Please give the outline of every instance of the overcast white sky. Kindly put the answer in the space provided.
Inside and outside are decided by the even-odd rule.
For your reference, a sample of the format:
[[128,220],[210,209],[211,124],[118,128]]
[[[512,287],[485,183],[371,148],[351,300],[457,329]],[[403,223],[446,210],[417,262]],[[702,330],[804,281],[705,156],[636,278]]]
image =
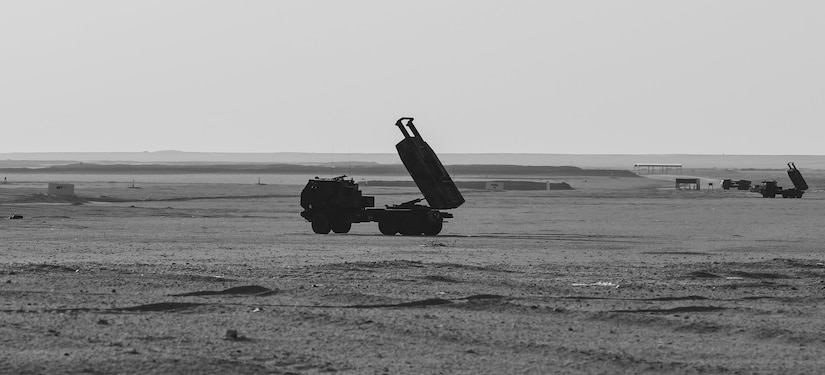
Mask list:
[[825,154],[825,1],[548,1],[130,1],[31,1],[0,2],[0,152],[91,151],[312,152],[392,152],[401,134],[393,125],[397,117],[413,116],[425,140],[439,153],[556,153]]

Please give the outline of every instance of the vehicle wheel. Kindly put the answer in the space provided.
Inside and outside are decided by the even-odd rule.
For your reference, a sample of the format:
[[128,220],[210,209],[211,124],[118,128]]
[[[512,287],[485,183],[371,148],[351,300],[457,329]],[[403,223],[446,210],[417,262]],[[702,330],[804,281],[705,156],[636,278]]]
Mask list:
[[312,219],[311,224],[312,222],[312,228],[315,233],[320,234],[328,234],[331,229],[331,225],[329,220],[327,216],[323,214],[316,214]]
[[439,218],[439,220],[434,222],[428,220],[424,226],[423,231],[424,235],[433,236],[438,235],[441,231],[443,227],[443,220]]
[[400,233],[405,236],[416,236],[422,234],[422,226],[418,218],[413,216],[408,216],[401,222]]
[[347,233],[351,230],[352,224],[351,222],[344,220],[340,220],[342,221],[337,221],[333,222],[332,227],[332,231],[335,233]]
[[398,226],[395,220],[391,219],[381,219],[378,224],[379,230],[382,234],[387,235],[395,235],[398,231]]

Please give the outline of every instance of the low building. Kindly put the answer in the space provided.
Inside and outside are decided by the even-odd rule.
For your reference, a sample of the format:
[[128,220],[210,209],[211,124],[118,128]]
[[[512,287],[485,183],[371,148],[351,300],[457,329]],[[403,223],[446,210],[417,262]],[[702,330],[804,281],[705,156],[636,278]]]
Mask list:
[[676,182],[675,186],[677,190],[685,189],[694,190],[700,190],[700,178],[676,178]]
[[75,188],[74,184],[58,183],[49,183],[48,188],[48,195],[61,196],[75,196]]
[[682,164],[662,163],[635,163],[634,166],[634,173],[643,173],[646,171],[647,174],[656,174],[657,172],[660,174],[670,174],[671,171],[677,174],[681,174],[682,170]]
[[502,182],[486,182],[486,190],[499,191],[504,191],[504,183]]

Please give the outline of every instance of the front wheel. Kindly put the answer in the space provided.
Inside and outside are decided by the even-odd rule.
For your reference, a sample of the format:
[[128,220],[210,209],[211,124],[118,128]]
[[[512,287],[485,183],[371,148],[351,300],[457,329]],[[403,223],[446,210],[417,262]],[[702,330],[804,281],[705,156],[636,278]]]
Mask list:
[[347,233],[351,230],[352,224],[351,222],[344,220],[332,223],[332,231],[335,233]]
[[316,214],[311,221],[313,231],[318,234],[327,234],[331,231],[331,226],[329,218],[323,214]]

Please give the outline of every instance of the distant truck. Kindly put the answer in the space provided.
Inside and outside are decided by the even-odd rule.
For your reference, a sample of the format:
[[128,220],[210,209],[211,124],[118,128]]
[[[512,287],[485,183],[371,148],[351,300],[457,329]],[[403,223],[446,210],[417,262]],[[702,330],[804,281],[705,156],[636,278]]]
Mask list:
[[784,189],[774,180],[766,180],[754,190],[759,193],[761,193],[764,198],[773,198],[780,194],[784,198],[801,198],[808,186],[801,173],[796,167],[794,163],[790,162],[789,161],[787,173],[794,187],[789,189]]
[[[301,194],[302,217],[311,223],[313,231],[318,234],[339,233],[348,233],[353,223],[377,222],[379,230],[383,235],[394,235],[399,233],[406,236],[427,235],[438,235],[442,230],[444,219],[453,218],[452,214],[441,210],[459,208],[465,201],[463,197],[435,153],[421,137],[413,123],[414,118],[404,118],[398,119],[395,125],[400,129],[405,138],[395,145],[400,158],[424,197],[398,204],[375,209],[375,197],[362,195],[357,183],[345,176],[330,178],[317,178],[309,180]],[[425,198],[429,206],[420,204]]]
[[739,190],[749,190],[751,186],[751,181],[747,180],[737,180],[735,181],[731,179],[723,179],[721,185],[724,190],[736,189]]

